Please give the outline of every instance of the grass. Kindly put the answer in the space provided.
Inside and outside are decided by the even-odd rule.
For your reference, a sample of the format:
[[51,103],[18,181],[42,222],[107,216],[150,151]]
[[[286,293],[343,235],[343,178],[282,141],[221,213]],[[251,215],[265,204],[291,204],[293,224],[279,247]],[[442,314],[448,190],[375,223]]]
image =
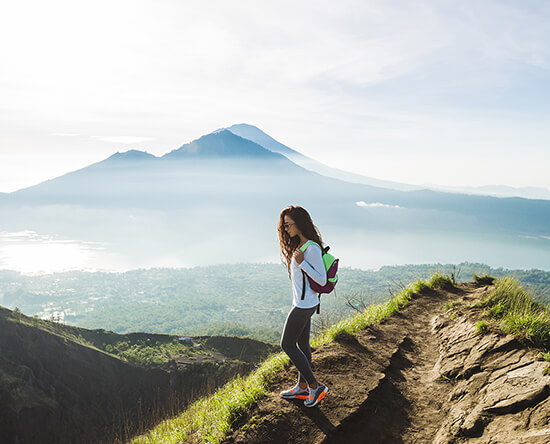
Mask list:
[[482,321],[478,321],[475,325],[475,328],[476,334],[481,335],[485,334],[487,332],[488,328],[488,326],[486,322]]
[[550,349],[550,313],[547,307],[534,301],[516,279],[509,277],[504,277],[498,280],[486,299],[480,302],[479,306],[484,307],[487,318],[493,320],[496,327],[504,332],[516,335],[527,340],[536,346],[546,349]]
[[[168,364],[173,356],[185,356],[191,358],[197,354],[207,355],[212,353],[202,347],[200,351],[191,346],[179,342],[176,335],[156,334],[119,334],[101,329],[92,330],[63,324],[24,315],[16,306],[13,311],[4,310],[6,319],[20,324],[35,327],[47,332],[109,354],[129,363],[146,367],[153,366],[160,366]],[[195,342],[201,343],[202,341],[195,339]]]
[[455,304],[455,301],[449,301],[444,304],[444,310],[447,311],[448,311],[454,308]]
[[496,278],[492,276],[490,276],[486,273],[482,275],[478,275],[475,273],[473,273],[473,278],[475,283],[479,285],[491,285],[495,282]]
[[[164,421],[146,434],[132,439],[132,443],[216,443],[228,433],[233,423],[260,399],[269,394],[272,383],[277,375],[290,363],[288,356],[281,352],[269,357],[254,371],[246,377],[238,376],[216,391],[213,395],[197,400],[178,416]],[[349,318],[339,321],[311,339],[311,346],[317,347],[354,333],[393,315],[409,302],[414,294],[430,288],[434,289],[452,286],[451,278],[439,272],[433,273],[428,281],[418,280],[404,288],[385,303],[373,305]]]

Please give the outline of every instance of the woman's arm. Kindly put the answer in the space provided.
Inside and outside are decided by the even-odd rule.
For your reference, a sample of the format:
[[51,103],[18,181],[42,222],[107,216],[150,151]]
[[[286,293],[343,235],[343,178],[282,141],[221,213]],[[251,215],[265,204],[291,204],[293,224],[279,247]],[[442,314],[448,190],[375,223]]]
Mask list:
[[304,253],[304,260],[297,265],[311,278],[317,283],[322,286],[326,285],[327,281],[327,275],[323,261],[322,256],[322,252],[319,246],[313,244],[306,249]]

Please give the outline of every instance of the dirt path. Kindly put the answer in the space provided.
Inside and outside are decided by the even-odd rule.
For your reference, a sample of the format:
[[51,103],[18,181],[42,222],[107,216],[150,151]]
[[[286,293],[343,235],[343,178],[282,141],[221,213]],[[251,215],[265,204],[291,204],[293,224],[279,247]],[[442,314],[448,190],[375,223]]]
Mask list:
[[439,340],[432,330],[432,325],[435,315],[442,311],[442,306],[448,295],[441,292],[417,300],[399,314],[385,324],[380,328],[394,328],[396,323],[406,335],[398,345],[385,372],[385,376],[376,390],[350,420],[322,442],[333,444],[345,442],[408,443],[422,443],[431,442],[445,414],[444,401],[448,392],[448,384],[436,379],[433,369],[439,357]]
[[355,335],[321,347],[313,352],[313,369],[318,379],[329,387],[329,394],[317,408],[308,409],[299,401],[284,401],[278,395],[279,391],[295,383],[296,370],[291,367],[276,382],[272,395],[260,402],[243,421],[237,424],[233,433],[225,439],[225,443],[261,443],[273,442],[314,443],[371,442],[375,443],[426,442],[435,434],[434,426],[444,414],[441,405],[448,388],[444,382],[434,381],[432,370],[439,356],[438,338],[432,332],[432,318],[443,311],[443,305],[452,295],[444,291],[430,291],[418,296],[399,313],[377,325],[359,332]]
[[[550,379],[547,362],[538,360],[538,351],[510,335],[505,336],[494,333],[477,334],[475,324],[481,309],[471,305],[487,295],[488,289],[469,282],[447,291],[428,290],[417,296],[400,312],[379,324],[313,350],[313,370],[318,380],[328,386],[330,392],[317,407],[310,409],[303,406],[303,401],[286,401],[280,398],[279,391],[295,384],[297,372],[291,365],[275,382],[271,395],[261,400],[234,428],[223,443],[321,443],[325,444],[358,443],[423,443],[446,444],[470,443],[491,444],[506,442],[537,444],[550,442]],[[453,301],[452,311],[445,311],[446,301]]]

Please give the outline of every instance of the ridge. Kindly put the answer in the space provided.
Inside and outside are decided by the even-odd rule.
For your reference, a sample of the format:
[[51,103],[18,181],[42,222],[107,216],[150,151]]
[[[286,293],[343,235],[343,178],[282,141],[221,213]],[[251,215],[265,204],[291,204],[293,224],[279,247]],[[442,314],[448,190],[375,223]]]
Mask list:
[[[312,345],[313,369],[319,381],[329,387],[329,393],[316,408],[308,409],[299,401],[282,400],[278,392],[295,384],[296,370],[283,359],[272,369],[265,392],[253,393],[244,380],[234,381],[234,390],[226,393],[235,408],[228,418],[231,424],[229,429],[217,421],[214,410],[203,418],[187,423],[186,416],[181,416],[177,423],[192,431],[196,427],[202,438],[197,442],[248,443],[291,443],[420,442],[446,443],[479,442],[508,442],[513,436],[513,442],[546,443],[550,438],[547,413],[550,409],[550,353],[541,354],[539,346],[550,343],[550,319],[548,309],[526,299],[525,303],[539,319],[546,336],[534,337],[526,321],[523,336],[506,332],[501,308],[498,317],[494,318],[495,308],[505,304],[498,292],[507,282],[504,277],[496,284],[490,279],[475,277],[475,282],[456,284],[452,278],[435,274],[429,282],[418,281],[388,303],[394,307],[384,316],[369,316],[356,321],[342,321],[328,332],[333,340],[315,338]],[[196,439],[194,434],[168,433],[155,429],[149,434],[137,438],[131,442],[176,442]],[[201,401],[190,408],[189,415],[196,417],[208,406]],[[224,401],[223,388],[217,395],[217,403]],[[202,420],[210,432],[200,432]],[[250,378],[262,378],[259,373]]]

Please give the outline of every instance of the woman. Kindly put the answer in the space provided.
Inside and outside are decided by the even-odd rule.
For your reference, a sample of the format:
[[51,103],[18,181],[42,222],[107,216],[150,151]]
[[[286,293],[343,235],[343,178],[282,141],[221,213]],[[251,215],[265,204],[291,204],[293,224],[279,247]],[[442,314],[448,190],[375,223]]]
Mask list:
[[[321,249],[323,245],[321,237],[309,214],[304,208],[297,206],[290,206],[281,211],[278,229],[282,260],[286,266],[292,283],[293,301],[293,306],[287,317],[281,339],[281,346],[299,372],[298,383],[293,388],[281,392],[281,396],[286,399],[304,399],[304,406],[313,407],[328,393],[328,388],[316,380],[311,368],[311,351],[309,342],[310,334],[311,318],[319,303],[319,295],[311,289],[308,281],[301,272],[305,272],[308,276],[321,285],[325,285],[327,280],[326,271],[323,262]],[[310,239],[319,245],[311,244],[303,252],[299,249]],[[303,284],[305,284],[305,290],[303,294]]]

